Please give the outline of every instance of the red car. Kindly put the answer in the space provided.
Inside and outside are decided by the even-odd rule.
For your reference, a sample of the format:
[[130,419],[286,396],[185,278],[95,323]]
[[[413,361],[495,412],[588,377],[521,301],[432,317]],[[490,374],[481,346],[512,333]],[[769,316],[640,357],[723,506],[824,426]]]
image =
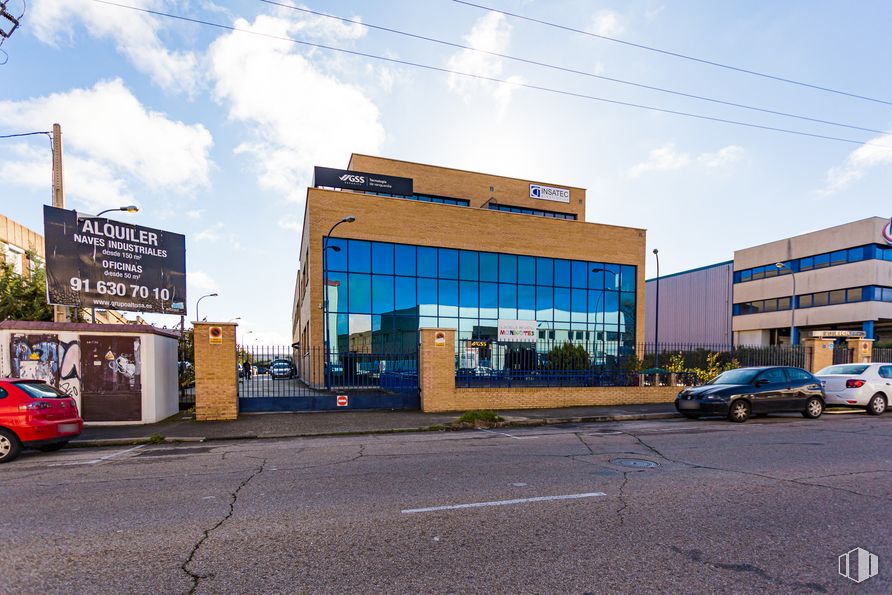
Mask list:
[[74,399],[49,385],[37,380],[11,379],[1,379],[0,384],[0,464],[11,461],[16,458],[23,448],[35,448],[46,452],[57,450],[65,446],[69,440],[79,435],[83,428],[83,421],[80,416]]

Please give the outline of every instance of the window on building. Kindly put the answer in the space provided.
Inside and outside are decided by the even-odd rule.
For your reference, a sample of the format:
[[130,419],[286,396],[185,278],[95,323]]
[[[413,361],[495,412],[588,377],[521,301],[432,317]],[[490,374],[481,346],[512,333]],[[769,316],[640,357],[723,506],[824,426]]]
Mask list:
[[833,305],[844,304],[846,301],[846,291],[844,290],[829,291],[828,304]]

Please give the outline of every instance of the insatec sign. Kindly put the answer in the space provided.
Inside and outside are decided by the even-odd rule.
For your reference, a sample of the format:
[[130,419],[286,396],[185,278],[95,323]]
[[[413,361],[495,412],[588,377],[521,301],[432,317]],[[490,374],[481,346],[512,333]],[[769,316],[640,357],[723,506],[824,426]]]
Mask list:
[[368,192],[380,192],[401,195],[413,195],[413,182],[412,178],[406,178],[363,172],[336,169],[316,166],[314,170],[314,187],[329,187],[363,191]]
[[48,304],[182,315],[186,314],[185,240],[183,235],[106,219],[81,215],[74,211],[44,206],[44,221]]
[[557,202],[570,203],[570,191],[566,189],[535,184],[530,184],[529,187],[530,193],[530,197],[536,199],[547,200]]

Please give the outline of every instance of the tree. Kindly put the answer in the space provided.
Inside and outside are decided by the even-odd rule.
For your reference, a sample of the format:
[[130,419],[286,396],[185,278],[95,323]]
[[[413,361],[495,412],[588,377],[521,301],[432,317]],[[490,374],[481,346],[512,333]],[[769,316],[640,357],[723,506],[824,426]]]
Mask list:
[[548,367],[553,370],[587,370],[590,366],[590,358],[588,352],[583,346],[567,342],[553,348],[548,354]]
[[47,304],[46,293],[46,277],[45,268],[41,265],[36,266],[27,277],[17,274],[12,265],[3,263],[0,272],[0,321],[7,320],[53,321],[53,307]]

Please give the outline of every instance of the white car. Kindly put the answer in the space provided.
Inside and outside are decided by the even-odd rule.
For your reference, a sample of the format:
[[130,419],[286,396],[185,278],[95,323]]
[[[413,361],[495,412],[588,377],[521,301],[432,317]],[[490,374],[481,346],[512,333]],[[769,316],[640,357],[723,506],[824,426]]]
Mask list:
[[837,364],[824,368],[815,375],[822,383],[826,396],[825,402],[827,406],[865,407],[869,414],[880,415],[885,411],[892,396],[892,364],[888,363]]

